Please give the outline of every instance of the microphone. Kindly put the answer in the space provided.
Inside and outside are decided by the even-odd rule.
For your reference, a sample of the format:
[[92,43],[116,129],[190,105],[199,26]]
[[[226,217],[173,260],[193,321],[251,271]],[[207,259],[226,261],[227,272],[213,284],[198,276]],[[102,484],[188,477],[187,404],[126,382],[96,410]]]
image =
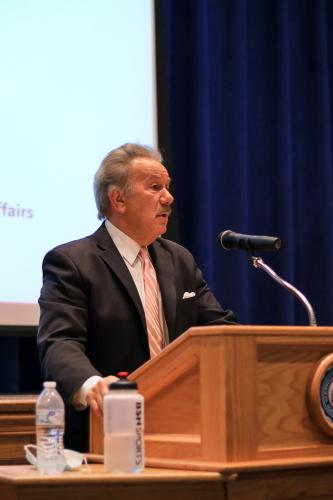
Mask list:
[[253,267],[258,268],[263,270],[279,284],[290,292],[303,303],[307,311],[310,325],[313,326],[317,326],[316,317],[311,305],[307,299],[299,290],[276,274],[260,257],[256,257],[252,254],[256,250],[276,251],[281,248],[282,242],[280,238],[268,236],[255,236],[236,233],[230,230],[227,230],[219,234],[218,239],[222,247],[227,250],[234,249],[239,249],[246,250],[252,253],[249,259]]
[[234,249],[239,249],[249,251],[277,251],[281,248],[282,244],[281,239],[277,237],[265,236],[259,236],[247,235],[234,232],[230,230],[227,230],[219,234],[218,239],[222,247],[227,250]]

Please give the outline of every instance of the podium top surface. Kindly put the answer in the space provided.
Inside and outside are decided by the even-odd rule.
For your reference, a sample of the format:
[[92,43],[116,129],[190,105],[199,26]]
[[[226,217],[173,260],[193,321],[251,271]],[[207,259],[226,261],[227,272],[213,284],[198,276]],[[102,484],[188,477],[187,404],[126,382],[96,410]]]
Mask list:
[[281,336],[290,335],[294,336],[305,335],[321,335],[328,336],[333,335],[333,326],[310,326],[298,325],[294,326],[284,325],[216,325],[212,326],[204,326],[192,327],[179,337],[179,339],[189,335],[194,336],[205,334],[206,335],[230,335],[234,336],[241,335],[258,335],[263,336],[267,335],[274,336]]
[[101,482],[123,482],[136,483],[174,481],[221,481],[221,475],[217,472],[197,471],[179,470],[156,468],[145,468],[143,472],[139,474],[130,474],[110,473],[106,471],[103,464],[90,464],[84,465],[77,469],[72,471],[66,471],[60,474],[49,475],[40,475],[36,469],[30,465],[16,465],[0,466],[0,483],[5,482],[20,485],[44,483],[60,484],[69,483],[84,483]]

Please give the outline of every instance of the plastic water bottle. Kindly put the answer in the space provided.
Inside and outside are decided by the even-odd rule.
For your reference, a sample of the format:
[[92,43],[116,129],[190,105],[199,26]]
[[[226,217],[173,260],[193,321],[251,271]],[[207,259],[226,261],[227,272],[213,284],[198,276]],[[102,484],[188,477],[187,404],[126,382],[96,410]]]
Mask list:
[[39,397],[36,403],[36,423],[37,457],[37,469],[42,474],[54,474],[62,472],[65,466],[63,450],[64,418],[64,403],[56,388],[56,382],[44,382],[44,388]]
[[127,379],[128,372],[122,372],[118,374],[119,380],[109,385],[109,392],[104,398],[104,463],[107,470],[111,472],[130,473],[139,473],[144,467],[144,397],[137,392],[137,383]]

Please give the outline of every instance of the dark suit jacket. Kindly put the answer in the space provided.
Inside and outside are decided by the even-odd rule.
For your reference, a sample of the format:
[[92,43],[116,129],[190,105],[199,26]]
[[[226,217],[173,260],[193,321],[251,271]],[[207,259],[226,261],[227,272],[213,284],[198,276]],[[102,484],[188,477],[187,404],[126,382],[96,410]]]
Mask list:
[[[38,334],[38,344],[43,378],[57,381],[59,390],[68,406],[75,391],[92,375],[115,375],[120,371],[132,371],[149,359],[149,352],[144,310],[134,282],[121,256],[103,224],[95,233],[85,238],[62,245],[50,251],[45,257],[43,263],[43,285],[39,301],[41,312]],[[191,254],[184,247],[160,237],[148,248],[157,273],[169,335],[171,341],[192,326],[213,324],[234,323],[235,319],[231,312],[223,310],[209,289]],[[86,417],[68,408],[67,435],[77,429],[86,427]],[[183,299],[183,292],[196,292],[195,298]]]

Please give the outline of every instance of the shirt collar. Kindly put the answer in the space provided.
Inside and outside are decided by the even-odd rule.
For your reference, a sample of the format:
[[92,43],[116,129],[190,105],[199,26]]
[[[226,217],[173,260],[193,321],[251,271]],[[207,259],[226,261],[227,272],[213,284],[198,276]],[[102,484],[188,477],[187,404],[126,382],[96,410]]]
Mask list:
[[135,241],[115,226],[106,218],[105,226],[107,230],[119,252],[126,261],[132,266],[133,266],[140,250],[140,245]]

